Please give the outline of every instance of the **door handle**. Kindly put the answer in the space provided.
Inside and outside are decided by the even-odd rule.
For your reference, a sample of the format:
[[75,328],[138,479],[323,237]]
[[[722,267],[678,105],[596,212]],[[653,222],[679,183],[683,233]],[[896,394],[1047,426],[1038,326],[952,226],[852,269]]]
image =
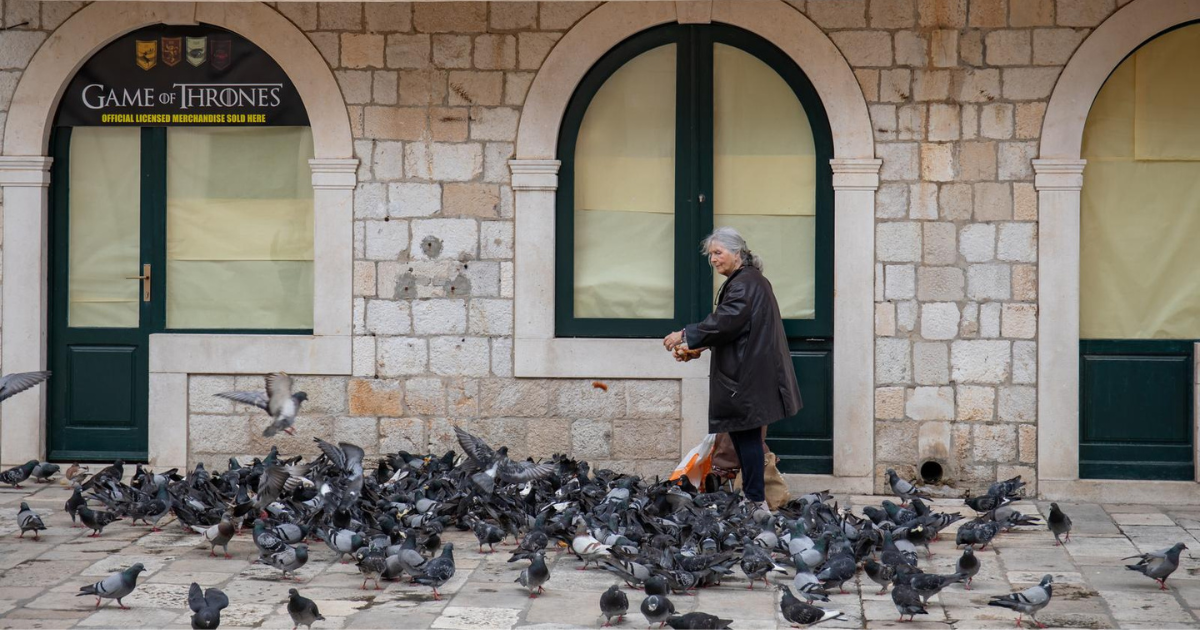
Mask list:
[[142,281],[142,296],[143,302],[149,302],[151,299],[151,264],[143,264],[142,269],[142,275],[125,277],[128,279],[136,279]]

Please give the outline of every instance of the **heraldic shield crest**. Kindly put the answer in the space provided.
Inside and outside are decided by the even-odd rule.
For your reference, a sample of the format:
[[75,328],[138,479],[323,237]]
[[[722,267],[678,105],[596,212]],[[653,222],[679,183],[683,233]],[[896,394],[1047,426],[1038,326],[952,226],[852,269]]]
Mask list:
[[164,64],[170,67],[177,65],[182,59],[182,37],[162,37],[162,46],[161,57]]
[[135,56],[137,65],[144,70],[149,70],[157,65],[158,57],[158,42],[155,40],[146,41],[140,40],[135,40],[136,44],[135,49]]
[[216,70],[224,70],[228,68],[231,62],[232,52],[231,47],[232,43],[230,38],[210,37],[212,49],[210,54],[212,65]]
[[186,37],[186,55],[188,63],[194,66],[198,67],[204,64],[207,59],[207,37]]

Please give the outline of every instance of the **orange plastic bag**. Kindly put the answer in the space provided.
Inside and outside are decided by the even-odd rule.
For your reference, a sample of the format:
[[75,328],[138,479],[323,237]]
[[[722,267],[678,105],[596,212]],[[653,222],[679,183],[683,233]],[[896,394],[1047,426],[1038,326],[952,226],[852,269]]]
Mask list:
[[715,444],[716,434],[708,434],[702,441],[685,455],[670,477],[672,481],[676,480],[685,475],[694,486],[699,487],[711,470],[713,449]]

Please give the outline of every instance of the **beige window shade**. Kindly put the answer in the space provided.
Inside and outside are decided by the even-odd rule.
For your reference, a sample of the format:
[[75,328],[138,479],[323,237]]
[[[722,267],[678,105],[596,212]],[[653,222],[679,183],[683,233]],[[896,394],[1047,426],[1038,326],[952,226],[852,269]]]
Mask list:
[[313,203],[309,160],[313,155],[311,130],[299,127],[240,128],[234,129],[169,127],[167,143],[167,327],[174,329],[303,329],[312,328]]
[[[732,46],[717,44],[714,51],[714,226],[732,226],[744,236],[751,249],[764,260],[765,274],[771,281],[784,319],[809,319],[815,317],[815,144],[805,111],[789,85],[772,68],[754,56]],[[724,278],[714,273],[714,292]]]
[[672,44],[649,50],[625,64],[606,81],[589,104],[579,130],[575,152],[574,267],[574,316],[581,318],[670,318],[674,316],[674,216],[676,95],[675,91],[676,47]]
[[1189,26],[1158,37],[1127,58],[1109,78],[1095,100],[1085,127],[1082,154],[1087,161],[1081,200],[1080,334],[1083,339],[1200,339],[1200,260],[1200,186],[1200,118],[1195,115],[1200,89],[1200,27]]
[[68,325],[72,327],[104,327],[131,328],[139,326],[140,281],[125,279],[141,272],[140,233],[140,128],[118,128],[80,127],[72,130],[70,144],[69,180]]

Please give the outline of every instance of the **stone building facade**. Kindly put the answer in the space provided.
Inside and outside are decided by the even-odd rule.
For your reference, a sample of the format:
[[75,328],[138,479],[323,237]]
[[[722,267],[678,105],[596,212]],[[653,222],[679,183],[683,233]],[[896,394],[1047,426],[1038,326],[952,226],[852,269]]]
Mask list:
[[[881,490],[885,467],[915,477],[920,461],[936,460],[954,485],[976,488],[1019,473],[1037,485],[1040,463],[1071,447],[1039,436],[1039,393],[1056,374],[1039,373],[1039,309],[1047,309],[1039,279],[1039,175],[1034,162],[1040,155],[1044,118],[1061,73],[1085,39],[1130,0],[691,0],[674,2],[411,2],[282,2],[260,6],[285,18],[319,53],[344,103],[353,149],[336,172],[352,216],[352,263],[338,268],[351,274],[348,329],[334,332],[348,356],[334,367],[305,373],[306,359],[295,361],[298,385],[310,395],[296,436],[276,441],[283,452],[312,452],[311,436],[360,443],[371,453],[453,449],[452,425],[460,425],[525,457],[562,453],[645,475],[665,474],[703,431],[706,365],[627,371],[581,367],[540,374],[513,352],[526,319],[520,265],[554,254],[553,244],[521,239],[522,194],[535,206],[553,197],[532,180],[555,171],[519,154],[519,137],[539,122],[527,116],[527,96],[553,55],[572,56],[564,47],[590,38],[588,18],[597,11],[626,12],[634,25],[645,15],[667,12],[684,22],[719,21],[726,11],[784,12],[820,30],[850,68],[869,117],[871,154],[856,169],[834,169],[835,189],[852,191],[873,210],[873,225],[853,240],[871,247],[872,301],[848,305],[838,316],[869,323],[867,388],[834,396],[834,423],[855,412],[870,420],[866,432],[835,433],[835,457],[856,457],[858,472],[825,478],[795,477],[796,484],[824,483],[855,491]],[[152,459],[160,465],[211,464],[268,449],[262,414],[211,395],[222,390],[258,388],[261,372],[276,367],[266,358],[213,360],[151,378],[151,428],[169,415],[172,429],[150,443],[187,442]],[[94,8],[85,3],[0,0],[0,129],[13,124],[24,72],[71,19]],[[15,314],[8,283],[27,269],[10,254],[5,230],[4,372],[34,366],[37,358],[10,358],[10,326],[30,325]],[[39,413],[6,401],[0,442],[4,463],[26,460],[46,439],[18,437],[14,414]],[[146,14],[140,23],[174,19],[190,3],[127,3]],[[10,128],[0,172],[43,169],[18,165]],[[235,25],[239,9],[195,4],[184,20],[223,11]],[[4,178],[5,224],[9,222],[18,184]],[[155,406],[155,396],[167,391],[185,407]],[[849,171],[869,182],[860,188],[837,183]],[[828,71],[797,60],[811,77]],[[546,365],[567,365],[551,348]],[[598,345],[563,352],[606,352]],[[854,107],[825,102],[828,110]]]

